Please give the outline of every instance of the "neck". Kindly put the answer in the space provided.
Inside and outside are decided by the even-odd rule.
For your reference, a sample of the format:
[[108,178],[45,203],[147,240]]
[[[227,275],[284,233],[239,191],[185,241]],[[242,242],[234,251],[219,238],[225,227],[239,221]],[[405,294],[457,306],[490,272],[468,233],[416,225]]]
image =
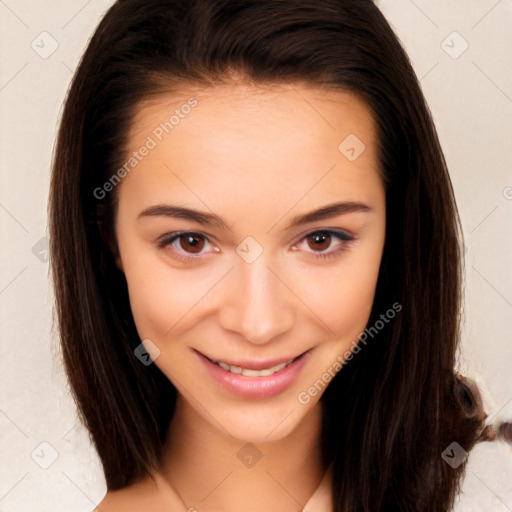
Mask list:
[[169,426],[162,467],[162,475],[177,493],[188,508],[194,508],[202,512],[226,510],[248,510],[249,503],[251,512],[268,512],[268,510],[293,511],[301,510],[320,484],[326,468],[322,466],[320,443],[321,421],[321,404],[317,405],[295,430],[285,438],[255,445],[233,437],[198,414],[179,395],[173,418]]

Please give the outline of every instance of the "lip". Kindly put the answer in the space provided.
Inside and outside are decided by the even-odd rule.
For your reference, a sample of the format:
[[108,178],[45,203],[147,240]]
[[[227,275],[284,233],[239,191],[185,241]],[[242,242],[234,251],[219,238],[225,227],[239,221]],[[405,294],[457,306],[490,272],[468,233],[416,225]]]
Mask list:
[[231,366],[239,366],[246,369],[259,369],[268,368],[292,360],[294,361],[281,370],[269,376],[255,377],[247,377],[241,374],[235,374],[223,369],[211,359],[198,351],[194,350],[196,355],[209,372],[212,377],[220,386],[238,396],[249,398],[269,398],[277,395],[281,393],[292,384],[309,358],[310,350],[307,351],[296,357],[285,358],[263,361],[229,361],[220,360]]
[[221,361],[231,366],[237,366],[242,368],[256,370],[260,370],[273,367],[278,365],[298,358],[305,354],[305,353],[298,355],[300,356],[295,355],[285,358],[274,359],[264,360],[231,360],[220,358],[215,358],[207,356],[198,351],[195,351],[199,354],[205,357],[211,361],[216,362]]

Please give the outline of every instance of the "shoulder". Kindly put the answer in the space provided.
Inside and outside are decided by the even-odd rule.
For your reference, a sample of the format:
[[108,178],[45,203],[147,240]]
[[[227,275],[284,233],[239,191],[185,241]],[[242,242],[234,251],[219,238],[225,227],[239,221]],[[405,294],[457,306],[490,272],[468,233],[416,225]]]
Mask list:
[[94,510],[93,512],[113,512],[121,510],[125,512],[131,512],[142,511],[146,507],[151,504],[151,495],[149,486],[138,483],[118,490],[108,490],[106,494]]
[[167,483],[160,475],[155,475],[155,480],[147,479],[138,482],[118,490],[109,490],[101,501],[96,507],[93,512],[118,512],[121,510],[124,512],[145,512],[149,510],[153,512],[167,512],[170,510],[178,512],[185,510],[182,503],[176,494]]

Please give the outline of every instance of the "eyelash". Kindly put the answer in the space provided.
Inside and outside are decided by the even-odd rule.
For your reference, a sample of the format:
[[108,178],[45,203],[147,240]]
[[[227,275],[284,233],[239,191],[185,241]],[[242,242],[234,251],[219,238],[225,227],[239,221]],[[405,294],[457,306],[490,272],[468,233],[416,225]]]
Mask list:
[[[311,236],[316,235],[326,235],[331,237],[331,244],[333,238],[342,242],[338,248],[333,250],[326,249],[323,252],[313,251],[309,253],[315,258],[323,259],[336,257],[348,249],[352,242],[356,241],[356,237],[349,234],[343,231],[338,231],[327,229],[315,230],[305,234],[297,243],[293,244],[294,247]],[[200,232],[188,231],[182,231],[178,232],[174,232],[163,235],[157,239],[157,246],[162,250],[187,235],[202,238],[209,242],[208,237]],[[176,253],[176,257],[181,260],[186,262],[198,260],[200,256],[184,256],[183,253]]]

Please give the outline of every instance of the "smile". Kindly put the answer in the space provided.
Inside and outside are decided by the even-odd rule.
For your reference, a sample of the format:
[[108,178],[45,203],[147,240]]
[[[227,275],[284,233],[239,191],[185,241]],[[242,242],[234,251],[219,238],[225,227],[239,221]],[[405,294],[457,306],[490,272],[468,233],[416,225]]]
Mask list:
[[311,349],[294,358],[283,358],[264,361],[246,360],[237,360],[225,361],[213,359],[197,351],[194,351],[200,362],[206,369],[215,382],[230,393],[243,397],[260,399],[273,397],[285,391],[298,377],[302,369],[311,355]]
[[238,366],[230,365],[224,362],[220,361],[214,361],[216,364],[226,371],[230,372],[234,374],[242,375],[246,377],[265,377],[270,376],[282,370],[294,361],[295,359],[290,360],[271,367],[259,370],[244,368]]

